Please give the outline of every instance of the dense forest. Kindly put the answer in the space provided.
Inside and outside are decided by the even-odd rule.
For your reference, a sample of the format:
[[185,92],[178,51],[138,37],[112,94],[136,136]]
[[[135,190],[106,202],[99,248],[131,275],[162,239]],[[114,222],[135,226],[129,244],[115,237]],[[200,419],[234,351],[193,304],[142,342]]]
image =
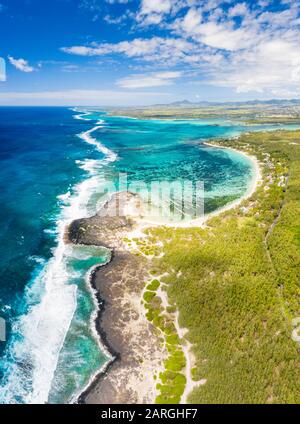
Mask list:
[[[168,227],[156,227],[148,230],[150,246],[156,246],[158,241],[163,241],[162,255],[155,259],[153,274],[164,275],[158,283],[153,282],[144,298],[149,312],[147,317],[169,337],[169,347],[170,357],[166,364],[166,370],[158,383],[161,393],[158,402],[171,402],[179,400],[185,380],[182,371],[184,360],[179,346],[186,340],[178,340],[171,322],[175,308],[179,311],[179,322],[181,327],[188,329],[187,340],[192,344],[195,360],[192,379],[206,381],[193,390],[188,399],[193,403],[300,403],[299,393],[300,385],[300,346],[292,337],[296,320],[300,315],[300,131],[277,131],[242,135],[238,140],[220,140],[215,143],[221,146],[233,147],[255,155],[261,163],[262,181],[254,194],[241,205],[210,219],[204,228],[176,229]],[[155,291],[159,287],[167,291],[171,308],[164,310]],[[148,254],[161,254],[148,248]],[[175,366],[177,356],[179,367]]]

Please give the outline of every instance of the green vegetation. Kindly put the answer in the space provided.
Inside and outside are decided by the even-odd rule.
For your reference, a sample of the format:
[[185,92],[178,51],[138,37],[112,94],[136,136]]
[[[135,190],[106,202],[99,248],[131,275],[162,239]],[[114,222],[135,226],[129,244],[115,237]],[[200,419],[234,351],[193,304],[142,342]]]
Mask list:
[[144,301],[148,303],[149,302],[155,297],[155,293],[151,291],[145,291],[144,295],[143,297]]
[[136,109],[116,110],[112,111],[112,115],[128,116],[140,119],[167,119],[171,120],[178,119],[203,119],[228,118],[232,117],[235,118],[245,117],[249,119],[253,117],[253,110],[249,109],[241,110],[241,108],[227,109],[222,107],[192,108],[181,108],[183,107],[175,108],[168,108],[162,107],[153,108],[149,107],[151,108]]
[[[206,379],[207,383],[198,387],[190,394],[189,400],[194,403],[300,403],[300,346],[290,337],[293,329],[292,320],[300,315],[300,132],[275,132],[243,135],[239,140],[224,140],[217,143],[251,152],[263,163],[263,182],[254,195],[237,208],[210,219],[205,228],[178,229],[162,227],[148,229],[152,242],[163,241],[165,255],[154,260],[154,266],[161,274],[168,273],[164,279],[171,305],[176,305],[180,314],[180,326],[190,329],[187,338],[192,343],[196,360],[193,376],[195,380]],[[158,402],[178,401],[183,390],[185,378],[182,372],[185,362],[172,320],[174,309],[164,312],[158,297],[147,295],[148,318],[164,333],[169,355],[165,363],[166,370],[160,377]]]
[[294,124],[299,125],[300,123],[300,117],[298,113],[296,116],[280,116],[282,115],[274,116],[263,116],[252,119],[249,119],[245,121],[245,123],[250,125],[267,124]]
[[174,315],[175,310],[169,311],[169,308],[165,309],[162,305],[162,301],[160,297],[156,296],[156,292],[160,285],[160,281],[155,279],[147,286],[143,297],[146,310],[147,310],[146,316],[149,321],[152,322],[156,329],[162,337],[162,342],[168,352],[168,356],[164,363],[164,371],[159,376],[160,382],[157,383],[157,388],[160,393],[155,402],[161,404],[179,404],[186,384],[186,379],[183,374],[186,364],[185,356],[182,350],[181,343],[174,325],[175,316]]
[[151,280],[153,281],[146,287],[147,290],[152,291],[156,291],[160,285],[160,283],[156,278],[155,280]]
[[250,125],[263,124],[300,124],[300,109],[299,105],[275,104],[246,104],[218,105],[209,105],[205,106],[189,105],[170,106],[162,105],[152,106],[140,109],[132,108],[128,108],[110,111],[110,115],[124,116],[142,119],[162,119],[166,120],[183,119],[230,119],[238,121],[242,121],[246,124]]
[[154,240],[134,238],[131,240],[125,238],[122,240],[128,244],[128,246],[132,247],[132,243],[135,243],[137,254],[141,254],[147,256],[158,256],[161,251],[160,247],[154,244],[153,241]]
[[218,209],[229,203],[230,203],[238,199],[240,197],[237,195],[232,195],[230,196],[222,196],[211,198],[206,198],[205,201],[205,213],[209,213]]

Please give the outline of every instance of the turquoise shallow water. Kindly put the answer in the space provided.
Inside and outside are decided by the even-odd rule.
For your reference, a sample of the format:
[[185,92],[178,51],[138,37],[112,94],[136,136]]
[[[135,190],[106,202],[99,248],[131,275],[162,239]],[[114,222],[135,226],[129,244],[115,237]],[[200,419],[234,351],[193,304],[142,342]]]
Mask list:
[[[223,204],[244,194],[253,176],[252,166],[248,159],[234,152],[206,147],[198,142],[216,137],[230,137],[251,129],[228,121],[144,121],[109,116],[102,111],[84,108],[74,111],[64,108],[0,108],[0,180],[2,203],[0,214],[0,315],[7,321],[7,343],[0,343],[0,403],[69,403],[86,385],[107,359],[100,347],[94,327],[95,298],[89,287],[89,275],[94,266],[108,261],[108,252],[98,247],[66,246],[63,237],[66,225],[74,219],[93,215],[104,201],[107,180],[116,184],[110,191],[118,190],[119,173],[126,174],[130,184],[143,181],[147,191],[152,182],[203,181],[205,185],[204,195],[206,212],[212,211]],[[278,128],[275,126],[255,126],[254,130]],[[175,192],[173,202],[178,200]]]
[[[116,190],[120,189],[118,179],[120,173],[126,174],[130,191],[138,191],[140,181],[149,191],[153,182],[180,182],[189,181],[194,183],[201,182],[205,183],[205,212],[213,211],[219,206],[242,195],[245,191],[252,177],[252,166],[248,159],[234,152],[229,152],[222,149],[213,149],[204,145],[200,142],[217,137],[230,137],[242,131],[244,127],[234,126],[227,121],[223,122],[210,121],[185,121],[139,120],[124,118],[118,118],[100,115],[105,122],[93,135],[117,154],[118,158],[111,166],[105,177],[110,181],[114,181]],[[94,112],[90,116],[90,118],[99,119],[99,114]],[[171,217],[166,215],[165,220]]]
[[[67,254],[67,268],[69,276],[69,282],[76,285],[79,289],[79,293],[77,297],[77,307],[72,322],[70,330],[66,337],[63,350],[59,358],[58,364],[55,373],[50,394],[48,401],[51,403],[67,403],[72,395],[76,395],[80,393],[87,383],[87,376],[92,377],[91,370],[97,371],[100,365],[106,361],[107,357],[102,351],[99,342],[99,338],[95,330],[91,331],[94,327],[92,322],[95,317],[94,311],[97,306],[97,300],[93,294],[87,296],[87,291],[91,290],[89,279],[89,274],[93,268],[100,264],[108,261],[111,258],[106,249],[90,246],[75,246],[69,248]],[[86,278],[82,278],[85,274]]]

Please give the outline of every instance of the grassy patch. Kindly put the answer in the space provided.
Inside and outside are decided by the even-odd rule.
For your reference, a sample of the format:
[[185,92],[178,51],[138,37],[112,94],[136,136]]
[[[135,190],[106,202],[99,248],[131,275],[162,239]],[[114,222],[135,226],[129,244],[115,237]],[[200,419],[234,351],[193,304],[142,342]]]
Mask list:
[[161,404],[179,404],[185,388],[186,379],[183,374],[186,364],[186,360],[182,350],[181,343],[174,325],[175,318],[173,313],[177,309],[173,306],[169,307],[173,312],[169,311],[162,307],[162,300],[155,294],[160,285],[160,280],[154,279],[147,286],[143,297],[146,310],[147,310],[146,317],[156,328],[162,336],[162,342],[168,351],[168,356],[164,363],[164,372],[160,373],[160,382],[156,385],[160,393],[155,402]]
[[160,283],[156,278],[155,280],[151,280],[153,281],[145,288],[150,291],[155,291],[159,288],[160,284]]

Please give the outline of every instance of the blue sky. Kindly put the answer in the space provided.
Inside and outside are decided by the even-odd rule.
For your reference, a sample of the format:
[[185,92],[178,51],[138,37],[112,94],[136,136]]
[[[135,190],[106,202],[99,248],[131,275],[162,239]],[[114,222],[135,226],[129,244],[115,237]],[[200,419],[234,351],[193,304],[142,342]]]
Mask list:
[[214,101],[281,98],[300,98],[300,0],[291,0],[140,0],[0,0],[0,56],[6,61],[6,78],[2,75],[3,63],[0,59],[0,104],[51,105],[138,105],[169,102],[186,99],[193,101],[209,100]]

